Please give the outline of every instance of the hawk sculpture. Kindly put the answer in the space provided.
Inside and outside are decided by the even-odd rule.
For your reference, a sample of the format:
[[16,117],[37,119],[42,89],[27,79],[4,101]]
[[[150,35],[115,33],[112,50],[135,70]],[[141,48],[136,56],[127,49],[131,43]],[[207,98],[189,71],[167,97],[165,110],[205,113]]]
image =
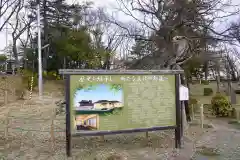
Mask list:
[[171,69],[181,69],[181,67],[179,67],[192,57],[193,52],[192,51],[191,42],[187,37],[183,36],[176,36],[174,37],[173,37],[172,41],[177,47],[176,46],[176,51],[174,55],[168,62],[167,66]]

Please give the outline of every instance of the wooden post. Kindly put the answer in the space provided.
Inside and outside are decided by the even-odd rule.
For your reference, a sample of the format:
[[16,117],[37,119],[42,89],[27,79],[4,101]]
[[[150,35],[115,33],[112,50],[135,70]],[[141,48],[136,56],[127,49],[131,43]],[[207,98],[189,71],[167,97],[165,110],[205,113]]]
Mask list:
[[6,88],[4,91],[4,104],[7,105],[8,101],[8,92]]
[[51,118],[51,126],[50,130],[51,138],[51,145],[53,153],[54,153],[55,149],[55,141],[54,126],[54,121],[56,114],[55,108],[53,108],[53,110]]
[[236,113],[236,117],[237,121],[240,121],[240,109],[236,108],[238,109],[235,109]]
[[194,105],[192,103],[191,107],[192,113],[192,120],[195,120],[194,109]]
[[148,140],[149,135],[148,132],[144,132],[146,133],[146,139]]
[[9,109],[8,109],[5,121],[5,132],[4,130],[5,139],[8,139],[8,135],[9,121],[9,113],[10,115]]
[[102,142],[106,141],[104,139],[104,135],[103,135],[99,137],[100,141]]
[[5,78],[5,83],[4,96],[4,104],[7,105],[8,101],[8,87],[7,78]]
[[203,108],[203,104],[201,104],[200,109],[200,121],[201,127],[203,130],[204,119]]

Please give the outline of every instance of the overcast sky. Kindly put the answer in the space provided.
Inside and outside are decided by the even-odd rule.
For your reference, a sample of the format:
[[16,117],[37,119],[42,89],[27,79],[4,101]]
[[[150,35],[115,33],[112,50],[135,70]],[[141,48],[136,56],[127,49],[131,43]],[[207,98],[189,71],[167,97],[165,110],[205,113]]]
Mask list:
[[[94,2],[95,6],[102,7],[106,8],[109,12],[112,12],[117,5],[116,2],[116,0],[94,0]],[[8,30],[8,33],[5,29],[4,31],[0,32],[0,53],[2,53],[1,51],[8,45],[11,43],[11,30]],[[218,29],[223,29],[230,21],[235,19],[236,17],[236,16],[234,17],[228,17],[228,18],[223,20],[223,22],[219,23],[217,26]],[[84,0],[68,0],[69,3],[84,2]],[[233,5],[234,4],[236,4],[240,3],[240,1],[238,0],[232,0]],[[123,15],[121,15],[121,19],[128,19],[127,17],[123,17]],[[234,9],[230,9],[228,10],[232,10]]]

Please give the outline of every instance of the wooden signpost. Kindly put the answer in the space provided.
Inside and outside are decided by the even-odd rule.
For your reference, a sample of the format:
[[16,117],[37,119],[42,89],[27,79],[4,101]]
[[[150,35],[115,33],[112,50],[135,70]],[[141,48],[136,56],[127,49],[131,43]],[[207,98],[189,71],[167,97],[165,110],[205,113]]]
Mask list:
[[180,76],[183,72],[182,70],[152,70],[148,71],[144,70],[126,70],[122,71],[118,70],[81,70],[63,69],[59,70],[60,74],[64,74],[66,78],[66,150],[68,158],[72,155],[71,151],[72,147],[71,140],[72,137],[87,136],[102,136],[107,135],[140,132],[146,132],[146,136],[148,137],[148,132],[160,130],[175,129],[175,148],[181,148],[181,108],[179,96]]

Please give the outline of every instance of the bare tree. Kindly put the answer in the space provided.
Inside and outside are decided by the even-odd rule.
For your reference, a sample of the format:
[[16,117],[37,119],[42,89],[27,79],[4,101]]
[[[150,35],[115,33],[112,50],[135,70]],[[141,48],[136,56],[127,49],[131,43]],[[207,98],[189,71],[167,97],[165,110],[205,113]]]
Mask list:
[[109,23],[104,23],[105,18],[106,16],[102,9],[100,8],[99,8],[96,10],[85,9],[86,14],[85,23],[89,29],[93,36],[93,38],[94,46],[98,49],[103,49],[101,50],[105,52],[105,54],[102,60],[103,61],[102,68],[105,69],[110,69],[113,58],[114,59],[116,51],[124,40],[124,37],[120,36],[122,32],[121,30],[120,30],[115,26]]
[[20,1],[19,5],[16,10],[14,16],[15,18],[13,23],[9,22],[8,22],[12,28],[13,29],[12,36],[12,49],[16,64],[16,67],[19,68],[20,66],[19,60],[19,56],[17,48],[17,42],[19,39],[21,43],[23,41],[19,38],[27,31],[27,38],[25,43],[28,43],[28,38],[30,30],[31,24],[34,20],[34,18],[28,15],[29,14],[25,11],[23,11],[25,6],[24,5],[24,1],[22,0],[18,0]]
[[[228,4],[224,4],[218,0],[204,1],[198,1],[176,0],[171,1],[157,0],[150,0],[146,1],[140,0],[117,0],[119,6],[118,10],[132,18],[131,24],[117,21],[115,17],[111,17],[106,20],[106,22],[117,25],[120,28],[124,30],[126,35],[136,40],[150,41],[154,43],[157,49],[150,55],[133,67],[139,66],[142,69],[152,67],[163,68],[162,64],[163,64],[172,59],[175,54],[174,47],[172,40],[174,36],[186,36],[191,45],[191,53],[204,53],[203,49],[206,45],[206,43],[217,40],[228,41],[232,40],[232,37],[227,35],[229,28],[219,33],[214,30],[213,27],[215,20],[235,14],[237,12],[229,13],[228,15],[220,16],[215,13],[223,12],[225,8],[232,6]],[[211,18],[206,19],[207,16],[211,16]],[[145,61],[149,61],[144,64],[142,63]],[[164,65],[168,66],[169,64]]]
[[240,21],[239,23],[240,18],[239,18],[235,21],[231,22],[230,27],[231,25],[231,30],[229,31],[229,35],[235,38],[235,39],[239,44],[240,42]]
[[[215,13],[224,11],[224,8],[228,7],[228,4],[224,4],[219,0],[204,1],[186,0],[174,0],[170,1],[160,0],[117,0],[119,7],[118,11],[120,11],[132,19],[132,21],[126,24],[116,20],[116,18],[111,16],[106,21],[106,23],[114,24],[123,30],[128,37],[138,40],[148,41],[154,44],[155,48],[151,51],[152,53],[147,55],[142,58],[131,63],[129,68],[134,69],[161,69],[166,68],[175,69],[179,69],[190,59],[195,56],[206,54],[207,52],[205,48],[214,41],[231,41],[233,38],[227,34],[230,29],[227,29],[220,33],[215,31],[213,27],[215,20],[221,18],[221,17]],[[234,12],[228,15],[236,14]],[[182,75],[182,80],[184,79]],[[205,18],[210,17],[212,18]]]
[[[0,31],[2,31],[4,27],[9,21],[14,14],[19,5],[20,5],[21,1],[22,0],[0,0],[0,16],[1,20],[4,20],[1,23],[0,27]],[[4,18],[6,19],[3,19]]]

